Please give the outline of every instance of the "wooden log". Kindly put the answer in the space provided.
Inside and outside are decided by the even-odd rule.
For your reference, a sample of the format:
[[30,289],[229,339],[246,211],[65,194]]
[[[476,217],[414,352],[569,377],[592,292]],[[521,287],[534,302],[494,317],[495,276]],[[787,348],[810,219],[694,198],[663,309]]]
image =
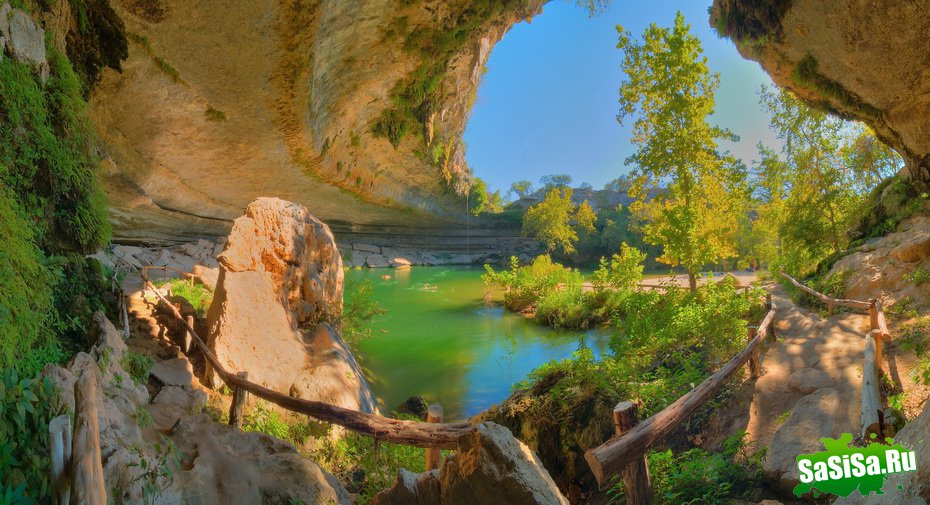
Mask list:
[[[185,329],[184,339],[183,344],[183,352],[188,356],[191,352],[192,340],[191,333]],[[194,327],[194,319],[192,315],[188,315],[186,321],[188,327]]]
[[[247,399],[248,391],[239,385],[233,385],[233,398],[230,406],[229,419],[229,425],[231,426],[240,427],[243,416],[243,409]],[[237,372],[237,377],[244,381],[248,381],[248,372]]]
[[[194,343],[203,354],[207,364],[212,367],[212,372],[230,387],[237,386],[258,397],[291,411],[310,416],[318,420],[338,425],[355,432],[397,444],[408,445],[424,448],[436,447],[444,449],[455,449],[460,436],[473,430],[473,424],[465,422],[440,424],[390,419],[379,415],[360,412],[318,401],[306,400],[290,396],[242,379],[226,370],[209,349],[193,327],[189,326],[175,306],[168,304],[168,309],[191,333]],[[143,279],[150,288],[154,288],[146,277],[143,269]],[[155,295],[163,301],[168,302],[156,289]]]
[[799,282],[788,274],[781,272],[781,275],[789,281],[794,286],[802,291],[811,295],[820,300],[827,305],[832,304],[838,306],[842,306],[855,309],[866,310],[870,308],[870,302],[857,300],[845,299],[838,299],[832,298],[824,294],[818,292]]
[[767,330],[776,313],[772,309],[766,316],[761,323],[755,337],[743,350],[695,388],[658,413],[639,424],[623,436],[614,438],[597,447],[586,452],[585,458],[601,487],[606,483],[609,477],[617,473],[655,444],[677,428],[680,423],[686,419],[709,400],[746,361],[766,337]]
[[[439,468],[441,460],[441,449],[435,447],[426,449],[426,471],[428,471]],[[440,404],[434,403],[429,406],[427,412],[427,422],[432,423],[443,423],[444,411]]]
[[52,503],[56,505],[68,505],[70,498],[70,475],[66,470],[70,465],[72,446],[72,430],[70,417],[66,414],[52,419],[49,424],[51,475],[50,481],[51,485]]
[[95,367],[87,367],[75,384],[75,414],[70,471],[72,477],[70,499],[72,504],[89,505],[106,505],[107,500],[101,459],[98,420],[98,373]]
[[[640,458],[635,460],[621,470],[620,475],[623,483],[628,505],[649,505],[654,503],[654,495],[645,454]],[[638,423],[638,404],[629,400],[617,404],[613,410],[613,417],[616,436],[621,436],[635,427]]]
[[876,363],[879,371],[880,370],[883,357],[883,341],[886,336],[890,337],[885,316],[883,310],[882,304],[879,300],[875,300],[874,306],[875,308],[875,320],[876,324],[873,330],[877,330],[880,334],[875,338],[876,346]]
[[873,433],[879,437],[882,435],[880,399],[878,385],[878,376],[875,365],[876,357],[875,343],[879,330],[874,330],[865,338],[862,391],[861,398],[861,433],[864,440],[869,440],[869,435]]
[[[760,377],[759,349],[758,345],[750,355],[748,362],[750,377],[754,379]],[[755,338],[758,330],[754,327],[750,326],[747,329],[747,342],[752,342]]]
[[893,382],[898,391],[903,390],[903,385],[896,362],[896,358],[893,346],[890,345],[890,335],[884,335],[882,338],[883,342],[883,346],[887,351],[885,355],[888,363],[889,372]]

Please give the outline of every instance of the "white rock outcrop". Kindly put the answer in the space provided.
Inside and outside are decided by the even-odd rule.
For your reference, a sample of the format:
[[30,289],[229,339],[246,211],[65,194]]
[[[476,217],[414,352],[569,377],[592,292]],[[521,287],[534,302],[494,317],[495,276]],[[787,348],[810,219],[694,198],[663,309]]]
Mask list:
[[244,216],[236,220],[225,249],[219,256],[219,273],[213,300],[207,315],[209,334],[208,345],[226,369],[232,372],[247,371],[250,380],[280,392],[305,399],[316,400],[366,412],[375,411],[377,403],[360,368],[343,339],[325,321],[338,319],[342,314],[343,272],[341,258],[329,227],[313,217],[300,205],[273,198],[260,198],[248,206]]

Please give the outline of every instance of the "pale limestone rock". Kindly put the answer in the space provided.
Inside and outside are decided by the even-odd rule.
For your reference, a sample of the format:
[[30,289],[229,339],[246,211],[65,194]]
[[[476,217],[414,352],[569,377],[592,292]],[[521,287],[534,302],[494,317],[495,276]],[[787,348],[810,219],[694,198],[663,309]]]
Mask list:
[[217,285],[219,273],[218,268],[210,268],[203,265],[195,265],[192,272],[196,277],[198,281],[211,291],[215,291]]
[[835,433],[835,417],[839,410],[840,402],[850,399],[841,399],[837,390],[831,387],[825,387],[817,390],[798,401],[789,417],[774,436],[763,463],[763,472],[767,480],[778,490],[788,496],[799,482],[796,457],[800,454],[811,453],[823,450],[820,437],[838,437],[841,433]]
[[0,38],[5,42],[0,48],[0,53],[5,48],[10,55],[16,60],[31,66],[38,71],[43,83],[48,80],[50,69],[46,59],[45,38],[44,30],[33,21],[29,14],[19,9],[12,8],[6,3],[0,6]]
[[181,357],[157,362],[151,369],[151,375],[166,386],[191,387],[194,378],[192,366],[186,357]]
[[496,424],[487,422],[476,425],[473,431],[461,436],[457,443],[457,451],[442,462],[440,470],[417,475],[406,471],[401,471],[394,486],[375,497],[372,505],[466,505],[490,503],[505,503],[509,505],[568,505],[568,501],[560,492],[546,470],[532,451],[512,435],[508,429]]
[[806,367],[795,371],[789,377],[789,386],[807,395],[820,388],[833,386],[835,382],[826,372],[815,368]]
[[226,369],[232,372],[249,372],[249,380],[283,393],[367,412],[375,411],[377,404],[360,368],[343,340],[329,325],[317,322],[341,315],[343,274],[341,258],[327,226],[309,215],[302,206],[275,199],[261,198],[249,206],[244,217],[237,219],[226,248],[221,255],[218,281],[207,317],[209,332],[208,345]]
[[225,248],[219,257],[221,269],[230,272],[267,272],[279,296],[287,305],[289,319],[293,325],[320,320],[324,316],[340,317],[342,310],[343,275],[342,260],[329,227],[309,214],[304,206],[274,198],[258,198],[248,206],[244,215],[236,220]]

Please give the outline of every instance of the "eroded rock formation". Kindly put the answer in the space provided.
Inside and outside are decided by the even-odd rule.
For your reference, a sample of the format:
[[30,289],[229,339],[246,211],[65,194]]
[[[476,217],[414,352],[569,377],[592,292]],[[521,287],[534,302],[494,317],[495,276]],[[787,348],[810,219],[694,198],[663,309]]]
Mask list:
[[244,216],[236,220],[224,250],[219,257],[219,274],[213,300],[207,315],[210,348],[229,371],[248,371],[250,380],[280,392],[301,398],[317,400],[365,412],[377,411],[376,401],[360,368],[343,339],[325,321],[337,320],[342,314],[343,273],[341,260],[334,239],[327,226],[315,218],[303,206],[277,199],[260,198],[248,206]]
[[538,13],[543,0],[486,1],[454,0],[407,1],[391,0],[277,2],[152,0],[110,0],[130,44],[121,71],[104,70],[90,97],[90,113],[105,146],[102,174],[110,200],[117,239],[155,241],[225,233],[240,209],[259,195],[274,195],[306,205],[315,215],[332,224],[418,227],[431,225],[441,232],[444,219],[464,219],[465,204],[461,194],[469,178],[460,139],[489,51],[511,26]]
[[930,182],[930,80],[930,49],[925,40],[930,27],[930,12],[923,3],[903,0],[882,0],[866,3],[855,0],[824,1],[820,0],[715,0],[711,14],[711,25],[732,39],[743,56],[759,62],[775,83],[820,106],[844,116],[863,120],[874,128],[881,139],[905,156],[908,175],[924,183]]

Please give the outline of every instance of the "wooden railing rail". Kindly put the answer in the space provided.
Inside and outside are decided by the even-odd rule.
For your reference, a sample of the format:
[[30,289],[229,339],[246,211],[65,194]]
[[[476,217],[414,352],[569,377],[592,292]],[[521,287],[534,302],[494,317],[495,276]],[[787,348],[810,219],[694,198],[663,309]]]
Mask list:
[[374,414],[360,412],[322,402],[295,398],[249,381],[226,369],[212,353],[193,327],[181,314],[177,308],[167,300],[147,278],[146,269],[142,270],[142,278],[146,287],[150,286],[160,300],[189,333],[193,344],[201,351],[204,357],[224,383],[235,391],[238,388],[290,411],[310,416],[318,420],[334,424],[355,432],[393,443],[428,448],[453,449],[459,437],[472,429],[471,423],[441,423],[419,422],[393,419]]
[[871,330],[865,337],[865,346],[863,356],[863,377],[861,399],[860,433],[864,439],[872,433],[881,438],[885,430],[881,398],[879,387],[879,379],[882,373],[883,345],[886,339],[890,339],[886,318],[881,303],[877,298],[866,301],[832,298],[801,283],[783,271],[781,275],[799,289],[823,301],[828,307],[829,315],[833,314],[835,306],[843,306],[855,309],[863,309],[868,310]]
[[[621,435],[615,437],[601,445],[586,452],[585,457],[599,484],[603,486],[611,476],[623,472],[625,477],[641,473],[626,471],[628,466],[641,461],[645,452],[657,442],[665,438],[715,394],[740,367],[752,358],[758,365],[758,356],[760,345],[772,331],[775,314],[775,309],[771,308],[754,332],[754,335],[745,348],[722,367],[699,385],[664,409]],[[627,503],[651,503],[651,493],[635,493],[636,496],[644,496],[643,501],[636,501]],[[639,488],[639,484],[632,486]]]
[[830,297],[811,288],[799,282],[791,276],[784,272],[780,272],[782,276],[798,289],[820,300],[827,305],[829,314],[832,315],[836,306],[842,306],[855,309],[866,310],[870,309],[871,303],[867,301],[854,300],[850,299],[839,299]]

